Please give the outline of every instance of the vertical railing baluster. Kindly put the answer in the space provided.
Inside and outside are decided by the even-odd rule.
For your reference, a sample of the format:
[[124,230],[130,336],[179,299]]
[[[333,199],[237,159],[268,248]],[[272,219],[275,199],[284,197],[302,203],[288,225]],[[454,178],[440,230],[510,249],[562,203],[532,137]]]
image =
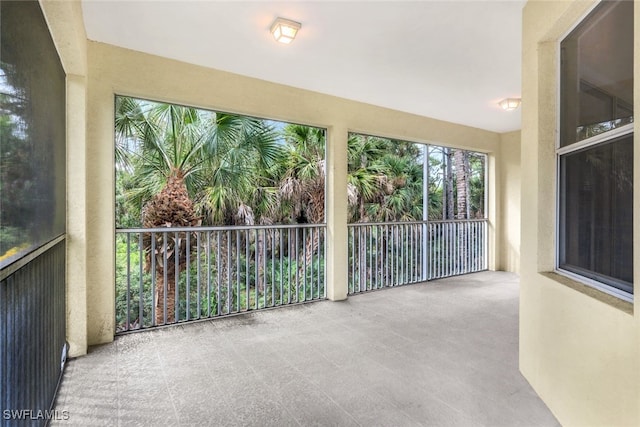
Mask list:
[[405,225],[406,233],[407,246],[406,255],[407,260],[406,261],[406,283],[412,283],[413,281],[412,265],[413,255],[414,257],[413,236],[412,225],[409,224]]
[[478,262],[477,260],[478,269],[485,269],[486,267],[484,264],[485,255],[484,248],[485,250],[484,243],[484,237],[485,239],[484,228],[487,222],[480,222],[476,225],[477,231],[477,240],[476,244],[478,252]]
[[356,262],[355,253],[355,227],[348,227],[348,234],[351,239],[352,243],[351,248],[351,270],[352,270],[350,287],[353,293],[355,293],[355,266]]
[[190,320],[190,307],[191,309],[190,302],[190,234],[188,231],[186,234],[186,260],[185,258],[186,264],[186,299],[185,301],[186,305],[185,320]]
[[354,240],[357,232],[357,240],[354,241],[355,251],[355,256],[354,260],[356,268],[354,279],[354,294],[356,291],[355,286],[357,285],[358,289],[357,292],[361,292],[361,230],[361,226],[357,225],[354,229]]
[[452,271],[452,269],[453,253],[451,245],[451,224],[447,222],[446,226],[447,246],[447,262],[448,260],[447,269],[444,275],[450,275]]
[[240,312],[241,300],[241,289],[240,285],[241,281],[241,258],[240,254],[241,230],[236,229],[235,232],[236,248],[235,252],[236,262],[236,299],[235,312]]
[[276,232],[275,229],[270,232],[271,240],[271,307],[275,306],[275,234]]
[[407,281],[409,283],[413,283],[414,279],[413,271],[415,267],[414,258],[415,255],[413,237],[413,225],[407,223],[406,227],[407,239],[408,242],[407,247]]
[[306,260],[307,256],[307,227],[303,227],[302,229],[303,235],[303,296],[302,301],[306,301],[307,282],[306,277],[307,279],[307,264]]
[[443,266],[442,268],[441,277],[445,277],[447,275],[447,271],[449,264],[449,259],[448,250],[449,252],[448,243],[448,232],[447,223],[441,223],[442,233],[442,249],[443,255],[442,262]]
[[309,283],[311,284],[311,293],[309,299],[313,299],[313,253],[315,252],[315,248],[314,239],[315,241],[314,232],[314,228],[316,227],[311,227],[310,226],[309,231],[311,234],[311,252],[309,255],[311,258],[311,266],[309,267],[311,271]]
[[437,276],[437,265],[435,260],[439,251],[437,251],[437,222],[428,224],[429,259],[429,279],[435,279]]
[[370,291],[373,287],[373,281],[371,277],[373,274],[373,268],[371,268],[372,259],[371,257],[373,254],[371,249],[371,245],[372,229],[370,225],[365,225],[366,240],[365,241],[365,259],[367,264],[367,268],[365,269],[366,279],[365,284],[368,291]]
[[151,305],[151,325],[156,327],[156,303],[155,305],[156,297],[156,237],[156,233],[151,233],[151,250],[150,254],[151,264],[151,288],[152,292]]
[[403,242],[403,248],[404,252],[403,259],[403,284],[407,284],[410,283],[409,263],[410,257],[411,246],[411,242],[409,230],[409,226],[406,224],[402,224]]
[[387,286],[392,287],[396,285],[395,278],[396,254],[395,226],[394,224],[389,224],[387,231],[387,248],[388,246],[387,255],[387,259],[388,279]]
[[167,245],[168,233],[164,231],[163,236],[163,277],[164,281],[163,286],[164,284],[163,305],[163,324],[167,324],[168,316],[167,301],[168,283],[167,285],[168,275],[167,270],[168,264],[167,249]]
[[267,293],[267,271],[266,267],[267,253],[267,244],[266,229],[263,229],[263,245],[262,243],[263,253],[262,257],[263,271],[262,277],[263,279],[263,284],[262,289],[264,301],[263,304],[263,308],[266,308],[268,298]]
[[295,297],[295,302],[299,302],[299,269],[300,264],[299,253],[299,227],[295,227],[295,257],[296,261],[295,276],[295,281],[296,285],[295,290],[296,290]]
[[479,270],[478,261],[480,254],[480,252],[478,244],[478,222],[474,221],[472,225],[472,238],[473,256],[473,265],[474,271],[478,271]]
[[227,314],[231,313],[232,297],[233,297],[232,292],[233,288],[232,283],[232,268],[231,268],[233,264],[232,260],[231,243],[232,237],[231,230],[226,230],[225,233],[227,237],[227,284],[226,288],[227,310]]
[[223,265],[221,257],[221,232],[219,229],[216,233],[216,263],[217,267],[216,274],[216,315],[220,315],[222,311],[221,306],[221,278]]
[[280,288],[279,297],[279,304],[282,305],[283,301],[282,302],[283,296],[283,284],[284,280],[283,273],[283,251],[284,253],[283,244],[283,239],[284,229],[282,229],[279,234],[279,274],[280,272],[279,279]]
[[456,261],[455,238],[454,239],[455,229],[455,224],[451,222],[448,223],[449,233],[449,246],[451,254],[450,258],[451,262],[449,271],[449,275],[455,275]]
[[475,271],[478,271],[477,264],[478,253],[477,246],[477,239],[476,241],[477,233],[477,222],[473,221],[470,225],[470,248],[472,248],[472,256],[470,259],[471,268]]
[[382,234],[383,232],[382,247],[382,252],[381,250],[382,257],[382,261],[381,261],[383,273],[382,282],[382,287],[388,287],[388,264],[389,256],[388,251],[389,247],[388,230],[388,224],[384,224]]
[[378,289],[378,282],[379,284],[378,278],[380,269],[379,264],[379,225],[375,225],[375,266],[374,270],[375,274],[375,289]]
[[398,233],[399,255],[399,277],[398,284],[402,286],[405,282],[405,256],[406,242],[404,230],[404,224],[398,224]]
[[319,227],[318,261],[317,289],[317,296],[319,300],[324,294],[324,290],[326,289],[325,282],[325,276],[324,269],[326,264],[325,259],[326,254],[325,249],[326,238],[325,237],[326,226]]
[[245,310],[249,311],[250,305],[250,255],[249,247],[250,235],[250,230],[245,230],[245,291],[246,297],[245,306]]
[[201,266],[201,256],[202,258],[201,249],[201,232],[197,230],[196,235],[196,245],[197,267],[197,314],[196,318],[199,319],[202,317],[201,306],[201,273],[202,275]]
[[480,254],[480,249],[478,245],[479,242],[478,237],[478,223],[479,222],[475,221],[471,224],[472,232],[471,240],[472,244],[473,252],[472,264],[474,271],[479,271],[478,261]]
[[127,260],[126,264],[127,274],[126,299],[126,326],[125,330],[131,330],[130,321],[130,310],[131,274],[131,237],[130,233],[126,233],[127,251]]
[[475,262],[476,258],[475,241],[475,227],[476,221],[470,221],[467,226],[468,226],[468,258],[469,272],[473,272],[477,271]]
[[180,249],[179,240],[179,236],[178,232],[174,232],[174,267],[175,265],[174,278],[174,323],[177,323],[179,319],[179,285],[178,287],[179,279],[179,274],[180,270],[179,265],[179,253]]
[[427,242],[427,265],[428,267],[427,272],[427,276],[428,280],[431,280],[433,276],[433,266],[432,261],[435,250],[432,244],[432,239],[434,234],[431,223],[427,222],[426,232],[427,234],[426,238]]
[[415,223],[409,226],[411,236],[412,246],[411,244],[412,250],[412,258],[410,262],[411,270],[411,279],[412,283],[416,283],[416,270],[419,266],[419,261],[417,257],[418,249],[416,242],[416,232]]
[[466,223],[466,239],[467,243],[466,244],[467,248],[466,251],[467,267],[468,273],[475,271],[475,252],[473,230],[475,225],[474,221],[468,220]]
[[396,227],[397,233],[396,243],[397,251],[397,281],[396,285],[401,285],[403,282],[403,266],[404,246],[402,225],[397,223]]
[[143,235],[141,231],[138,235],[139,237],[138,241],[139,257],[139,310],[138,325],[138,329],[142,329],[144,326],[144,292],[143,269],[144,258],[143,239]]
[[[325,299],[327,295],[326,276],[327,278],[326,267],[326,262],[323,262],[323,282],[322,280],[323,286],[323,296]],[[326,226],[323,226],[323,260],[326,260],[327,248],[327,240],[326,235],[327,231]]]
[[291,241],[291,228],[287,228],[287,256],[288,260],[287,271],[288,280],[287,287],[287,292],[288,304],[290,304],[292,300],[291,296],[292,284],[292,274],[291,270],[292,266]]
[[254,229],[255,243],[256,241],[255,248],[254,259],[255,271],[255,275],[254,294],[255,302],[254,309],[258,310],[259,306],[259,295],[260,277],[259,273],[260,269],[260,265],[259,252],[260,250],[258,242],[259,242],[259,229]]
[[207,318],[211,318],[211,275],[212,271],[211,258],[211,232],[207,231],[207,246],[205,251],[207,262]]
[[428,245],[429,250],[428,259],[429,259],[428,278],[431,280],[437,278],[437,273],[435,260],[437,252],[437,248],[436,244],[437,240],[437,223],[428,223],[427,227],[428,233]]
[[446,259],[445,242],[445,236],[444,223],[438,223],[438,233],[439,243],[438,241],[439,253],[438,261],[439,265],[438,272],[438,277],[442,277],[444,274],[444,268]]

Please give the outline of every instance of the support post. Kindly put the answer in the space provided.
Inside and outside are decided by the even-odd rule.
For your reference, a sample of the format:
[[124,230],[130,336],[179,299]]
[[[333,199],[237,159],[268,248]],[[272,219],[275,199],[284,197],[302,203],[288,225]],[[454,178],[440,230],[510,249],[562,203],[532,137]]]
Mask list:
[[326,262],[327,273],[326,277],[327,299],[334,301],[347,299],[348,283],[348,233],[347,226],[348,210],[347,187],[347,168],[348,162],[347,157],[348,129],[338,126],[332,126],[328,131],[326,156],[327,160],[326,169],[327,173],[326,190],[327,245]]

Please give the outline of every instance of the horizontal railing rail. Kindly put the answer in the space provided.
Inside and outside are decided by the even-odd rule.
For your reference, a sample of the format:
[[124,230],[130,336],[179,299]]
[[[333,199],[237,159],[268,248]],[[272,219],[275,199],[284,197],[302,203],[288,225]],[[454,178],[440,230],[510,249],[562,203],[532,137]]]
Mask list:
[[116,334],[157,326],[210,318],[326,298],[325,277],[325,224],[297,224],[291,225],[116,229]]
[[353,294],[387,287],[391,287],[484,270],[487,268],[486,219],[476,220],[449,220],[348,224],[349,256],[348,293]]

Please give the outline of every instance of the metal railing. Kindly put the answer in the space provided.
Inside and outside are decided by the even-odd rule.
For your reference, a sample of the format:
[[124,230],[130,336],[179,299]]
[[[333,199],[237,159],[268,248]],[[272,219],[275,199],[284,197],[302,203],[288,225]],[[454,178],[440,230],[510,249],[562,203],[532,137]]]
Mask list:
[[47,416],[36,416],[42,414],[50,415],[58,384],[62,374],[67,352],[66,336],[65,283],[65,236],[60,236],[0,271],[0,426],[18,425],[33,426],[45,425]]
[[348,293],[352,294],[377,289],[419,282],[473,272],[487,270],[486,220],[471,220],[425,221],[378,223],[361,223],[349,224],[349,254]]
[[209,318],[326,298],[325,277],[325,224],[174,228],[138,229],[116,229],[116,334],[162,325]]

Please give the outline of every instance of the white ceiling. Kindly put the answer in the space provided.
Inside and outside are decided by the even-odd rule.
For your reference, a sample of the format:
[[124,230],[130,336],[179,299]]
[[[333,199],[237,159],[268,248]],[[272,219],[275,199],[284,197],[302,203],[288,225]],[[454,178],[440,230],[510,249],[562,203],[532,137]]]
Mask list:
[[[498,132],[520,129],[520,110],[505,112],[496,105],[503,98],[520,96],[521,72],[521,16],[524,0],[494,1],[325,1],[195,1],[173,0],[114,1],[82,0],[87,35],[89,39],[235,73],[417,114]],[[301,22],[302,28],[296,40],[289,46],[276,43],[269,32],[270,25],[277,16]]]

